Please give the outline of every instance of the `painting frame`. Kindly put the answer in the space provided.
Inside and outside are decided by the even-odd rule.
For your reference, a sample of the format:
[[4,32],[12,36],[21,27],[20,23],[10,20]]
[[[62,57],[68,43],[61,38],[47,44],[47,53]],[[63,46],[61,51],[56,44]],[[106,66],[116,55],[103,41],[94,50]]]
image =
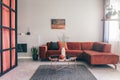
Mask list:
[[65,19],[51,19],[51,29],[65,29]]

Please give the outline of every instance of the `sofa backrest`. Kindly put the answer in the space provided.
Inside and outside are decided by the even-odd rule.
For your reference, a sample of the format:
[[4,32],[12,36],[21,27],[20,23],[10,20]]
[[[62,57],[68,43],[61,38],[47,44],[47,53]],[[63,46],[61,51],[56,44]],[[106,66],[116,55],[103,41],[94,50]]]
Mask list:
[[81,42],[81,46],[82,50],[91,50],[93,47],[93,43],[95,42]]
[[59,50],[58,42],[47,42],[47,50]]
[[104,46],[102,51],[105,52],[109,52],[107,53],[111,52],[111,44],[102,42],[94,42],[94,44],[104,45]]
[[[111,52],[111,44],[106,43],[102,42],[66,42],[65,45],[65,49],[68,50],[93,50],[94,44],[103,45],[104,45],[103,48],[103,50],[101,51],[106,52]],[[58,44],[59,50],[63,49],[62,48],[62,42],[57,42]],[[48,42],[47,44],[48,48],[50,46],[50,42]]]
[[67,42],[67,46],[69,50],[81,50],[81,47],[80,42]]

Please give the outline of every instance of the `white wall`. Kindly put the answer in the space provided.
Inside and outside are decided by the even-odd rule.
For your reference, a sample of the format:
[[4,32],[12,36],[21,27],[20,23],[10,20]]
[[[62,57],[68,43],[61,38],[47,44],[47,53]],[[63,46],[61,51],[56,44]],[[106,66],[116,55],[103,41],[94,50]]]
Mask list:
[[[70,38],[69,41],[102,41],[103,30],[102,21],[101,21],[103,14],[103,5],[102,0],[18,0],[18,33],[21,32],[27,32],[27,29],[29,26],[31,34],[30,36],[23,35],[25,36],[18,36],[18,43],[27,43],[28,45],[28,52],[24,54],[19,54],[19,58],[21,56],[28,57],[31,55],[30,52],[30,48],[33,46],[38,46],[44,44],[49,41],[58,41],[58,39],[57,37],[62,35],[62,33],[65,33]],[[66,20],[66,29],[51,29],[51,19],[57,19],[55,18],[61,19],[61,18]]]

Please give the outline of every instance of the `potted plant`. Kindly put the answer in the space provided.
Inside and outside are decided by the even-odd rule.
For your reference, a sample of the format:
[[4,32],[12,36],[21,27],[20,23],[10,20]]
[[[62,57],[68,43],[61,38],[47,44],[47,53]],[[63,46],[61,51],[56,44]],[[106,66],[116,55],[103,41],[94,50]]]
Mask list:
[[31,50],[33,60],[38,60],[38,49],[36,47],[32,47]]
[[112,17],[110,16],[115,16],[116,15],[120,16],[120,11],[113,8],[113,6],[109,6],[111,7],[107,7],[106,10],[106,18],[109,19]]

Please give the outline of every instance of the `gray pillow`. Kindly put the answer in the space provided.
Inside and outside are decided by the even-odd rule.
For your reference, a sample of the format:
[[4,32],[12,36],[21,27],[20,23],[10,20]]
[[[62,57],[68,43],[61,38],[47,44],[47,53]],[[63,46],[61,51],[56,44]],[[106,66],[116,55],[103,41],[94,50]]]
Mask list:
[[58,44],[57,42],[50,42],[50,44],[48,48],[48,50],[58,50],[59,49]]
[[102,52],[104,48],[104,44],[94,43],[93,46],[93,50],[97,51]]

